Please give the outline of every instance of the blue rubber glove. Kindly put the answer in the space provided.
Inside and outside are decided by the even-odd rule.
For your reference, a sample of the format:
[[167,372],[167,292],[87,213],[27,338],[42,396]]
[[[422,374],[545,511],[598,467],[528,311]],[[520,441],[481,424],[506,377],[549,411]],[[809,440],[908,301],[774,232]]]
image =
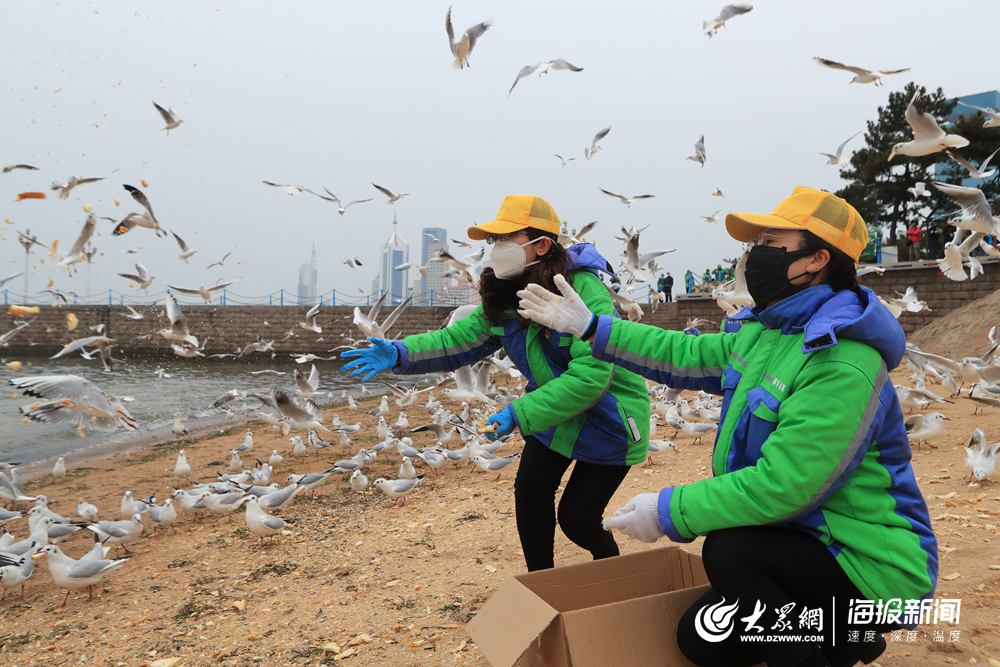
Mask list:
[[362,373],[368,373],[362,378],[362,382],[368,381],[378,373],[391,368],[396,364],[398,353],[396,348],[391,342],[370,336],[367,340],[372,344],[371,348],[351,350],[341,354],[341,358],[357,358],[341,368],[342,372],[353,368],[357,368],[350,375],[356,376]]
[[501,411],[491,416],[484,425],[499,424],[495,431],[486,434],[487,438],[492,441],[496,440],[511,433],[516,425],[516,420],[514,410],[509,404]]

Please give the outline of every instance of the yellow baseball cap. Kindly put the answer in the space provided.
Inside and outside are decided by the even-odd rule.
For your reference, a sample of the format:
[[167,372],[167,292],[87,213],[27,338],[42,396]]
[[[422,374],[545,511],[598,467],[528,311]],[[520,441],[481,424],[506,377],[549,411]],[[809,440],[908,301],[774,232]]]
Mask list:
[[799,185],[789,197],[785,198],[770,214],[729,213],[726,218],[726,228],[733,238],[742,242],[748,242],[759,236],[763,228],[803,229],[812,233],[846,254],[857,262],[869,239],[866,223],[856,209],[842,199],[830,193]]
[[545,200],[537,196],[519,195],[508,195],[504,200],[494,221],[474,226],[468,228],[468,235],[471,239],[479,241],[483,240],[490,234],[508,234],[529,227],[557,235],[560,233],[561,222],[553,207]]

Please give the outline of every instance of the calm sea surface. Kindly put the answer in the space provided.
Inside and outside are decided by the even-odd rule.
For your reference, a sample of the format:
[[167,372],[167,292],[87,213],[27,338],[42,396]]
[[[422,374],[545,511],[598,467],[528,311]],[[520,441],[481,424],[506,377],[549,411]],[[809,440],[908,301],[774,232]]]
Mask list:
[[[215,360],[140,360],[116,364],[113,373],[105,372],[96,358],[92,363],[79,358],[17,358],[24,366],[15,374],[4,365],[0,366],[3,385],[0,389],[0,462],[36,462],[120,438],[127,432],[123,429],[110,433],[86,430],[85,438],[79,437],[73,425],[52,425],[36,422],[24,423],[19,408],[37,400],[23,395],[7,381],[16,377],[67,374],[77,375],[90,381],[107,394],[135,399],[124,404],[145,430],[172,424],[174,412],[181,412],[185,422],[206,418],[221,413],[210,408],[215,399],[235,387],[250,392],[266,393],[276,385],[294,390],[293,369],[298,368],[308,374],[311,364],[297,364],[289,358],[286,362],[280,355],[271,363],[239,363]],[[344,360],[317,363],[320,374],[320,391],[332,391],[338,401],[343,389],[356,396],[360,393],[360,382],[339,370]],[[248,400],[227,404],[236,411],[260,407],[260,401]],[[374,393],[385,393],[387,388],[375,379],[366,383]],[[251,373],[260,370],[281,370],[285,375]],[[422,380],[421,376],[410,376],[400,384],[408,384]],[[156,371],[162,368],[168,377],[158,378]],[[390,372],[385,377],[392,381]],[[14,359],[5,357],[5,363]]]

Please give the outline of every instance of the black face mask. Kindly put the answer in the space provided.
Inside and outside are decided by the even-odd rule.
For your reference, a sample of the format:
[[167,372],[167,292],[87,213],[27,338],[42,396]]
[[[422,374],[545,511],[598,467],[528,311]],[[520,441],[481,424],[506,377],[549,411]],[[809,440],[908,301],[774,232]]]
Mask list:
[[790,279],[787,274],[790,265],[802,257],[814,254],[815,250],[806,250],[789,252],[783,247],[758,246],[752,246],[748,253],[744,275],[749,293],[758,307],[766,307],[768,303],[790,297],[810,287],[815,277],[804,283],[794,285],[792,281],[809,273],[804,272]]

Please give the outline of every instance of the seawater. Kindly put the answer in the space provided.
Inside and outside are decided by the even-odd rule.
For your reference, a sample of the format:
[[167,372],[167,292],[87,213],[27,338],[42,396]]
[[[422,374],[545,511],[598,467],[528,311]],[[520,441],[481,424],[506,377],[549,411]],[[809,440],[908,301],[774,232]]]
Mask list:
[[[37,462],[122,438],[127,432],[123,428],[109,434],[84,428],[84,437],[80,437],[75,426],[33,422],[25,423],[19,408],[39,400],[24,395],[7,380],[20,377],[67,374],[80,376],[93,383],[107,395],[135,399],[123,403],[140,424],[141,430],[150,430],[172,424],[174,412],[180,412],[186,424],[222,413],[209,407],[222,394],[234,388],[254,393],[267,393],[274,385],[294,391],[293,370],[297,368],[308,375],[312,366],[283,360],[280,355],[275,360],[249,363],[210,359],[142,359],[116,363],[112,372],[106,372],[96,358],[93,362],[71,357],[58,359],[17,357],[23,367],[17,372],[10,371],[5,364],[15,359],[4,357],[0,372],[3,382],[0,391],[0,462]],[[330,391],[338,401],[343,390],[356,397],[361,394],[361,382],[340,370],[346,359],[316,363],[320,373],[320,390],[324,399]],[[256,399],[230,402],[226,407],[237,412],[263,407]],[[402,377],[384,373],[385,378],[393,383],[410,384],[425,379],[420,376]],[[374,393],[387,393],[387,388],[376,377],[366,384]],[[282,376],[271,373],[252,374],[262,370],[273,370],[286,373]],[[155,372],[162,368],[166,376],[160,379]]]

